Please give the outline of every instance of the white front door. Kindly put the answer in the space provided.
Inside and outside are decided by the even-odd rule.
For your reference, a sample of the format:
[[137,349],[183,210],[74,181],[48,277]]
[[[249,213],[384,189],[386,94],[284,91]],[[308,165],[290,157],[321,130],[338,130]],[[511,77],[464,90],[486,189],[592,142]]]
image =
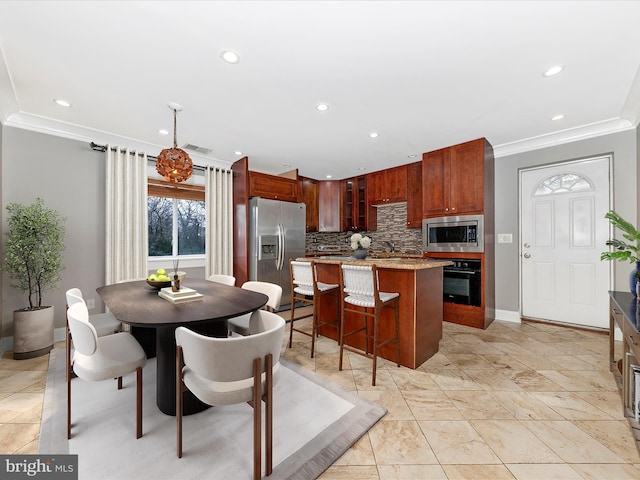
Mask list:
[[609,324],[608,309],[608,292],[610,288],[610,269],[609,262],[600,261],[600,253],[608,248],[605,244],[609,237],[609,221],[603,217],[609,209],[610,190],[609,173],[611,160],[609,156],[590,159],[520,171],[520,194],[521,204],[520,231],[522,316],[585,326],[607,328]]

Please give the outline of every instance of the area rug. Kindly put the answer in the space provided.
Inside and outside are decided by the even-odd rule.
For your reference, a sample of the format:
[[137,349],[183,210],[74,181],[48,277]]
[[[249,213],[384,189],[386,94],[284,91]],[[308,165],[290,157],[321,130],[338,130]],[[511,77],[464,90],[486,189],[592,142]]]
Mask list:
[[[246,404],[212,408],[183,418],[183,458],[177,458],[175,444],[176,432],[175,417],[164,415],[155,404],[156,359],[148,360],[143,372],[143,437],[135,440],[135,374],[124,377],[124,389],[118,391],[114,381],[88,382],[75,378],[72,383],[72,440],[66,439],[66,394],[64,349],[54,349],[51,353],[44,401],[39,448],[39,454],[78,454],[78,472],[80,480],[108,479],[112,480],[171,479],[252,479],[252,408]],[[281,378],[274,388],[274,434],[273,473],[269,479],[315,479],[333,463],[386,413],[385,409],[353,394],[292,362],[282,359]]]

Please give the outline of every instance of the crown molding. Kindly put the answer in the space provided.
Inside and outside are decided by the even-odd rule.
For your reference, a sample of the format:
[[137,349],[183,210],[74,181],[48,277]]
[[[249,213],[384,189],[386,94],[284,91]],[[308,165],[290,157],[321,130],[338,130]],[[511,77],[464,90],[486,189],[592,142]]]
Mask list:
[[[147,152],[154,151],[161,151],[165,146],[150,143],[94,129],[26,113],[18,112],[9,116],[3,125],[89,143],[117,145],[126,147],[132,150],[138,150]],[[193,161],[204,165],[230,169],[232,163],[209,156],[204,156],[193,151],[189,150],[189,155]]]
[[630,130],[635,128],[634,124],[628,120],[620,118],[616,118],[559,131],[499,145],[493,145],[494,157],[503,157],[516,154],[565,144],[577,141]]
[[[10,115],[4,125],[89,143],[110,144],[126,146],[130,148],[145,151],[161,150],[164,146],[153,144],[103,131],[26,113],[19,112]],[[636,127],[631,121],[621,118],[617,118],[603,121],[503,144],[493,146],[494,157],[498,158],[540,149],[561,145],[577,141],[630,130]],[[232,166],[230,162],[202,155],[197,152],[189,151],[191,157],[198,160],[204,164],[228,169]]]

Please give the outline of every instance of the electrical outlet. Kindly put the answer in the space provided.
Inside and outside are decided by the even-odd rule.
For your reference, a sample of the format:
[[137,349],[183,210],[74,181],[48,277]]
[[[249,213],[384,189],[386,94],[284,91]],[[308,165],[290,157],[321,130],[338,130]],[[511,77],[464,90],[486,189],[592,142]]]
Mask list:
[[512,234],[498,234],[498,243],[511,243],[513,242],[512,238]]
[[86,300],[87,308],[89,310],[95,309],[95,299],[91,298]]

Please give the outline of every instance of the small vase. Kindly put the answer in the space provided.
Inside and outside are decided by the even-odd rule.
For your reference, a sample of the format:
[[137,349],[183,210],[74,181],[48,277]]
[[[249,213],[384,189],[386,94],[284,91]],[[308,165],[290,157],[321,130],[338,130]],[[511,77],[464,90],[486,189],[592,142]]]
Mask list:
[[637,296],[636,286],[638,282],[636,277],[636,273],[640,270],[640,262],[636,262],[636,266],[631,272],[629,278],[629,284],[631,293],[635,296]]
[[368,250],[366,249],[359,249],[361,248],[354,250],[354,257],[357,259],[364,259],[368,254]]

